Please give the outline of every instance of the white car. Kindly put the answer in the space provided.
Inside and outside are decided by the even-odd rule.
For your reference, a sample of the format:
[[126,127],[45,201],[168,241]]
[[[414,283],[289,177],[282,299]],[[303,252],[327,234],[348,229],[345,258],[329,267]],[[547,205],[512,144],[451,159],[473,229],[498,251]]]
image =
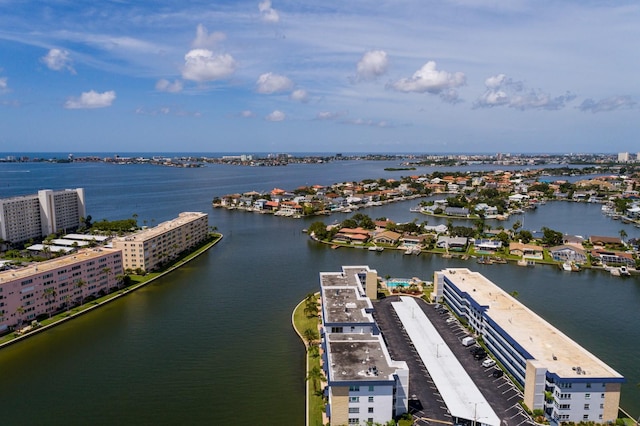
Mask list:
[[488,358],[482,362],[482,366],[486,368],[494,366],[496,363],[494,359]]

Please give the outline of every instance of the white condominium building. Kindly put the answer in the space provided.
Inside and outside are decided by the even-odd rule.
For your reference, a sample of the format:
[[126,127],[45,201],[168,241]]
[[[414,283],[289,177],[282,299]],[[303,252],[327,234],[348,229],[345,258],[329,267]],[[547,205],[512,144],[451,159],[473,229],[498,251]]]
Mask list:
[[377,273],[366,266],[343,266],[343,272],[329,273],[320,273],[322,312],[322,323],[323,369],[328,381],[326,414],[332,425],[359,425],[384,424],[408,410],[409,371],[406,362],[392,360],[372,314],[373,308],[369,295],[375,297],[377,290]]
[[0,199],[0,239],[14,243],[23,242],[32,239],[38,239],[59,231],[73,230],[81,226],[80,219],[86,215],[84,188],[57,191],[47,190],[41,190],[36,194]]
[[479,273],[463,268],[450,268],[434,272],[434,294],[437,300],[442,300],[459,316],[466,319],[468,323],[481,338],[486,346],[507,371],[524,389],[524,403],[531,410],[542,409],[553,425],[563,422],[593,422],[601,424],[617,421],[621,385],[624,381],[624,377]]
[[208,215],[200,212],[183,212],[176,218],[162,223],[152,228],[148,228],[127,236],[115,238],[112,243],[114,248],[122,250],[123,256],[123,262],[125,270],[133,270],[140,269],[148,272],[159,268],[162,264],[175,258],[181,253],[197,245],[208,237]]

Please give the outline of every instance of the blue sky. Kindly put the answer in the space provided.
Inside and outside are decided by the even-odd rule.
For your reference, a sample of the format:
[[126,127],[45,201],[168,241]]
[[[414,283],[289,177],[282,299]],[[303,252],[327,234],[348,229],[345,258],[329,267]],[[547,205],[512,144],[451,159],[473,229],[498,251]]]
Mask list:
[[560,152],[637,152],[639,129],[640,4],[629,1],[483,1],[465,0],[321,1],[146,1],[0,0],[0,151],[243,152]]

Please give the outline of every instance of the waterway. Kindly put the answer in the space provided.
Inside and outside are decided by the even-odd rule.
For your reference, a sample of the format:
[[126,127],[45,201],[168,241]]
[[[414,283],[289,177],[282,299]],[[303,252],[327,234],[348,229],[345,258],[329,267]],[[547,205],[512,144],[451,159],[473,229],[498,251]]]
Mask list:
[[[143,165],[119,166],[103,164],[0,164],[0,197],[32,193],[43,188],[85,188],[88,212],[95,220],[125,218],[137,213],[139,223],[152,225],[186,210],[204,211],[225,236],[220,244],[182,269],[102,309],[0,351],[0,400],[2,424],[166,424],[301,425],[304,421],[304,351],[290,324],[291,309],[308,293],[317,290],[319,271],[336,271],[344,264],[367,264],[384,276],[431,278],[434,270],[460,265],[481,272],[508,291],[518,291],[520,300],[626,377],[621,405],[635,416],[640,415],[640,370],[636,354],[640,337],[640,280],[616,278],[595,270],[571,274],[549,267],[522,268],[511,265],[484,265],[429,255],[405,256],[401,252],[333,249],[312,242],[301,230],[318,218],[296,220],[210,207],[212,198],[229,193],[295,187],[305,184],[321,184],[381,177],[399,177],[409,172],[384,172],[393,163],[343,162],[329,164],[260,168],[215,165],[196,169],[182,169]],[[549,203],[523,217],[525,229],[537,230],[544,226],[579,235],[616,235],[623,227],[630,238],[640,236],[638,229],[601,216],[598,205],[562,203]],[[416,200],[362,210],[373,218],[386,216],[399,221],[416,219],[434,224],[439,220],[409,212]],[[348,215],[336,215],[323,219],[329,223]]]

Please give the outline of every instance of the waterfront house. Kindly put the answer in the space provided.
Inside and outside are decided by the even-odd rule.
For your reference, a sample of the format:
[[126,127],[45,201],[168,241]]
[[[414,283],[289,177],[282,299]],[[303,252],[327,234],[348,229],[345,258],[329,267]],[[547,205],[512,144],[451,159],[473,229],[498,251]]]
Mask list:
[[626,265],[630,267],[635,267],[635,260],[631,253],[610,250],[600,249],[593,249],[590,254],[596,263],[600,263],[604,265]]
[[357,228],[341,228],[339,232],[335,235],[334,240],[338,241],[351,242],[362,244],[369,240],[371,236],[371,231],[359,227]]
[[468,217],[469,215],[469,210],[468,208],[460,207],[452,207],[448,206],[444,209],[444,213],[449,216],[464,217]]
[[437,238],[436,247],[441,248],[446,248],[458,251],[463,251],[466,247],[468,240],[466,237],[458,237],[442,236],[442,235]]
[[542,259],[544,251],[542,247],[534,245],[521,243],[517,242],[511,242],[509,245],[509,254],[519,256],[523,258],[538,259]]
[[619,237],[597,236],[589,236],[589,242],[595,246],[599,246],[603,247],[608,246],[623,246],[623,242]]
[[476,250],[495,252],[501,248],[502,248],[502,241],[498,240],[486,239],[480,239],[475,242],[475,246]]
[[376,234],[371,240],[377,244],[384,244],[393,245],[397,244],[400,239],[402,235],[399,233],[392,231],[386,230]]
[[418,235],[414,235],[404,234],[400,239],[401,246],[408,248],[412,248],[425,247],[427,243],[434,239],[433,235],[427,234]]
[[562,245],[550,248],[549,247],[549,252],[552,257],[555,261],[568,262],[574,262],[582,264],[586,263],[587,259],[587,256],[585,251],[576,247],[571,246],[567,245]]

